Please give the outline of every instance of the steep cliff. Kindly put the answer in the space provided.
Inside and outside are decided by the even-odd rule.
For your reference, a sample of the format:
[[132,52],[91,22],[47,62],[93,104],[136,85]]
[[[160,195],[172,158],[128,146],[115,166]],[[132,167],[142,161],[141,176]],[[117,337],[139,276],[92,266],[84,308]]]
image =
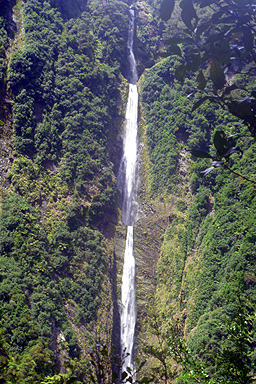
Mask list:
[[118,211],[115,173],[118,168],[122,147],[121,133],[127,85],[122,74],[125,68],[128,21],[128,5],[123,3],[94,4],[91,8],[80,2],[60,4],[28,0],[24,2],[6,2],[1,11],[1,186],[2,195],[0,227],[1,231],[1,344],[14,364],[11,369],[4,361],[2,369],[3,380],[12,375],[18,383],[40,382],[47,375],[66,371],[63,363],[71,358],[83,359],[86,369],[80,367],[81,377],[95,376],[95,368],[89,361],[96,359],[98,344],[105,345],[110,355],[113,324],[114,269],[114,249],[111,242],[118,222]]
[[[1,302],[0,343],[1,350],[0,377],[3,382],[32,383],[70,381],[112,383],[112,372],[118,372],[120,351],[120,292],[125,233],[118,204],[116,179],[122,154],[122,133],[127,92],[127,40],[129,3],[118,1],[99,2],[26,0],[17,2],[7,1],[0,8],[0,168],[1,205],[0,228],[0,298]],[[213,355],[230,346],[230,334],[224,324],[237,322],[237,299],[251,316],[255,302],[255,186],[223,169],[202,179],[198,172],[208,165],[207,160],[194,161],[189,153],[191,148],[210,146],[214,126],[225,123],[230,134],[233,130],[228,113],[218,108],[207,109],[205,105],[191,115],[192,100],[188,97],[195,83],[189,78],[180,83],[175,80],[174,71],[181,61],[173,58],[161,59],[154,56],[162,45],[161,37],[169,35],[172,29],[180,28],[178,19],[166,24],[158,19],[160,3],[138,2],[132,4],[136,14],[135,55],[138,63],[140,103],[139,118],[140,137],[139,154],[139,218],[135,228],[135,239],[137,309],[136,348],[137,356],[148,361],[140,375],[154,374],[156,383],[166,382],[166,372],[161,371],[164,361],[172,374],[168,382],[175,382],[179,368],[166,343],[174,334],[177,342],[185,338],[192,354],[204,360],[214,378]],[[255,175],[255,143],[242,131],[243,156],[234,154],[233,167],[253,179]],[[251,317],[249,346],[252,371],[254,367],[255,320]],[[174,322],[178,322],[178,335],[173,329]],[[256,86],[251,78],[251,89]]]
[[[123,2],[115,2],[87,4],[83,2],[47,2],[29,0],[22,2],[6,2],[1,9],[1,177],[1,292],[1,346],[6,356],[1,364],[3,380],[13,379],[20,383],[38,383],[54,374],[53,380],[62,380],[73,375],[75,368],[77,380],[93,381],[103,375],[105,381],[111,380],[111,366],[115,371],[121,363],[112,356],[111,345],[114,345],[119,356],[119,324],[120,288],[124,243],[124,228],[121,223],[116,190],[116,178],[122,153],[122,130],[127,92],[127,57],[128,5]],[[140,72],[154,61],[153,57],[158,45],[157,26],[144,2],[134,5],[138,16],[137,44]],[[152,259],[156,258],[155,246],[142,244],[146,229],[145,222],[142,229],[138,230],[137,252],[142,266],[142,252],[145,248]],[[148,263],[141,273],[150,276],[152,263]],[[157,231],[154,239],[159,247]],[[149,49],[144,50],[145,41]]]
[[[140,343],[142,350],[147,351],[146,359],[160,381],[169,375],[169,380],[178,376],[177,361],[183,361],[176,355],[176,362],[172,360],[172,337],[176,338],[176,348],[181,339],[185,339],[193,356],[198,356],[213,376],[221,377],[225,375],[214,361],[214,357],[229,348],[232,354],[238,353],[228,324],[233,324],[233,331],[250,323],[251,340],[244,338],[244,346],[251,369],[254,369],[254,321],[249,322],[255,303],[255,228],[254,224],[255,208],[255,184],[220,168],[217,173],[201,178],[199,171],[207,168],[208,160],[195,161],[189,153],[190,149],[209,146],[214,126],[221,124],[227,126],[229,134],[235,133],[231,123],[232,117],[220,108],[201,107],[198,111],[191,113],[193,102],[187,97],[194,85],[191,79],[187,79],[181,84],[175,80],[174,71],[180,61],[168,57],[145,72],[140,80],[140,88],[145,126],[148,165],[146,169],[148,186],[147,191],[148,198],[174,202],[167,227],[164,233],[156,269],[156,295],[150,306],[149,319],[145,321],[144,328]],[[232,159],[230,165],[237,172],[255,181],[255,143],[246,133],[246,128],[241,128],[243,154]],[[206,382],[210,378],[198,372],[197,378],[201,377],[202,382]],[[248,318],[239,324],[241,313],[247,313]],[[173,326],[178,322],[179,332],[175,335]],[[154,323],[152,311],[158,315]],[[185,353],[181,346],[179,354]]]

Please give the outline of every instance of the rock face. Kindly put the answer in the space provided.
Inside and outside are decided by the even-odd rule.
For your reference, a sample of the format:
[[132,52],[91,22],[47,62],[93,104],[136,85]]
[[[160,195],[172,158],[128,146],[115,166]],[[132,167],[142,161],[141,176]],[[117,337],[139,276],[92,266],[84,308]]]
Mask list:
[[7,173],[10,167],[11,163],[11,159],[10,155],[11,151],[10,144],[11,144],[9,139],[0,139],[0,184],[2,188],[3,189],[4,189],[8,188],[9,184],[7,177]]
[[[111,345],[115,346],[115,353],[120,357],[120,325],[121,285],[126,235],[126,226],[122,223],[120,209],[117,202],[116,180],[122,155],[122,134],[128,90],[123,61],[125,62],[128,13],[129,5],[122,2],[104,2],[98,8],[68,22],[46,2],[37,2],[41,20],[46,14],[44,34],[52,32],[61,44],[55,43],[51,58],[44,77],[45,83],[31,76],[35,73],[41,74],[43,46],[38,57],[34,58],[35,49],[30,49],[31,57],[22,56],[26,46],[25,31],[29,26],[35,39],[38,25],[34,13],[28,21],[30,0],[26,0],[26,12],[23,12],[23,2],[9,0],[6,12],[0,8],[0,16],[6,13],[8,41],[0,55],[0,198],[3,202],[0,207],[1,282],[6,296],[1,297],[2,302],[14,305],[15,296],[28,318],[20,316],[22,328],[13,344],[22,349],[20,356],[39,336],[45,339],[55,357],[56,372],[64,372],[63,363],[69,357],[87,358],[88,366],[92,355],[98,357],[98,345],[107,346],[111,358]],[[137,306],[136,349],[140,354],[144,329],[142,325],[152,300],[156,302],[157,311],[170,319],[176,314],[180,317],[185,337],[199,340],[204,344],[202,325],[205,314],[211,316],[213,325],[222,310],[223,287],[233,281],[238,282],[238,275],[248,291],[248,297],[255,295],[256,272],[255,267],[255,191],[246,184],[221,174],[202,185],[202,180],[198,178],[199,168],[193,167],[188,150],[191,142],[195,144],[206,138],[207,122],[200,116],[194,120],[193,130],[190,129],[192,117],[186,112],[189,108],[187,94],[182,95],[182,86],[174,81],[174,66],[168,61],[162,61],[155,65],[155,54],[160,44],[161,23],[152,15],[153,9],[145,2],[139,1],[132,4],[136,14],[136,33],[134,45],[139,74],[148,77],[148,99],[145,103],[155,119],[150,123],[140,104],[139,119],[139,181],[138,196],[139,214],[134,229],[134,251],[136,262],[136,300]],[[16,54],[21,63],[26,59],[28,73],[19,97],[17,83],[22,78],[13,63],[12,87],[6,79],[7,65]],[[7,342],[17,324],[11,325],[12,305],[3,310]],[[255,150],[250,152],[249,145],[244,158],[244,169],[255,174]],[[163,161],[155,164],[146,135],[148,128],[153,144],[162,143],[162,153],[159,146],[156,151]],[[25,333],[27,324],[37,325],[34,334],[20,341],[19,335]],[[44,84],[46,106],[33,94]],[[30,97],[25,98],[27,82],[32,81]],[[23,149],[35,139],[33,151],[29,152]],[[162,182],[161,188],[151,189],[153,177],[157,186]],[[9,191],[11,196],[8,204],[4,206],[5,198]],[[202,347],[194,341],[197,354]],[[137,87],[142,92],[142,77]],[[53,15],[57,22],[50,26]],[[113,370],[118,372],[118,363],[114,365]],[[117,65],[121,51],[123,57]],[[24,147],[17,149],[23,140]],[[42,331],[48,320],[48,328]],[[18,123],[19,130],[13,134]],[[91,22],[94,26],[87,31]],[[5,264],[6,272],[2,281]]]
[[172,202],[154,202],[145,212],[145,216],[138,221],[135,227],[135,237],[134,241],[135,247],[135,253],[137,269],[137,275],[136,286],[137,294],[138,316],[142,315],[145,310],[147,302],[152,298],[155,292],[156,284],[156,266],[159,255],[162,240],[165,230],[169,224],[168,218],[171,212]]
[[[136,288],[137,318],[136,333],[137,339],[139,339],[140,325],[140,319],[145,316],[147,306],[154,297],[157,282],[156,277],[156,266],[164,234],[166,229],[170,224],[169,218],[172,210],[173,200],[167,201],[163,199],[154,202],[146,203],[141,196],[139,200],[140,206],[140,217],[134,228],[134,252],[136,263]],[[120,222],[116,229],[114,241],[114,259],[112,279],[112,287],[117,289],[113,291],[113,330],[114,328],[113,341],[114,345],[119,345],[120,325],[120,304],[121,286],[123,259],[125,247],[126,231],[126,227]],[[115,270],[117,273],[117,279],[115,283]],[[117,308],[119,313],[116,313]]]

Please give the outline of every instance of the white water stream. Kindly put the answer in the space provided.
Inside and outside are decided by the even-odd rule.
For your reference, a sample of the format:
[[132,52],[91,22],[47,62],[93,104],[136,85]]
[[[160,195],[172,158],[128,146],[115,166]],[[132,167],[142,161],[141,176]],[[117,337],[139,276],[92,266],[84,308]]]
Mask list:
[[133,373],[134,371],[133,356],[134,336],[136,320],[135,283],[135,261],[133,249],[133,226],[137,217],[136,189],[137,181],[137,143],[138,125],[137,121],[138,117],[138,93],[136,84],[137,78],[136,63],[133,52],[134,18],[134,11],[130,9],[129,35],[127,44],[129,55],[128,57],[130,70],[129,83],[129,92],[126,113],[126,120],[124,136],[123,151],[123,156],[119,172],[118,180],[122,198],[122,217],[123,221],[127,226],[127,234],[124,258],[121,299],[122,304],[121,311],[121,348],[126,356],[123,366],[123,372],[129,367]]

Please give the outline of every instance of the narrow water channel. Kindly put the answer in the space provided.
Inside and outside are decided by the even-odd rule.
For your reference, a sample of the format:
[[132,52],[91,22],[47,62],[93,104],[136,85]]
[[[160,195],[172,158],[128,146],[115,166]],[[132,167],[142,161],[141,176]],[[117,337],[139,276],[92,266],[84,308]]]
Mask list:
[[136,199],[137,173],[138,127],[138,92],[136,84],[137,78],[136,63],[133,52],[134,24],[134,11],[130,10],[129,32],[127,45],[129,54],[128,56],[130,72],[129,79],[129,92],[126,113],[126,119],[123,144],[123,156],[120,167],[118,179],[122,197],[122,220],[127,226],[126,249],[125,247],[121,297],[121,348],[126,356],[123,366],[123,372],[129,367],[133,373],[134,369],[133,355],[134,341],[134,337],[136,321],[136,306],[135,283],[135,261],[133,247],[133,226],[137,218],[137,204]]

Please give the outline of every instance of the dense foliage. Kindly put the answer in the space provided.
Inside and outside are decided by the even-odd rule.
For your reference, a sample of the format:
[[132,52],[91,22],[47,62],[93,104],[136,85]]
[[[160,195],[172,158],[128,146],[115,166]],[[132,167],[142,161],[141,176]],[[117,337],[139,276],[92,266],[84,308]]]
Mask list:
[[[181,1],[181,18],[187,29],[171,28],[177,22],[171,19],[169,29],[174,36],[166,39],[168,50],[162,55],[168,57],[146,72],[141,81],[141,91],[146,120],[146,130],[151,176],[149,180],[152,197],[157,193],[168,198],[169,193],[173,194],[176,201],[165,236],[158,265],[158,283],[156,297],[156,310],[162,330],[151,324],[151,346],[145,348],[152,361],[151,365],[157,373],[156,380],[182,382],[231,382],[251,383],[255,372],[255,317],[253,309],[255,305],[255,185],[250,180],[255,181],[255,143],[252,137],[254,120],[249,121],[250,115],[244,106],[254,102],[255,77],[242,78],[238,70],[233,73],[232,86],[226,80],[227,68],[232,56],[232,49],[226,56],[227,63],[222,62],[223,47],[220,42],[226,43],[231,41],[235,33],[241,46],[239,59],[244,72],[252,71],[255,50],[252,45],[248,46],[245,24],[254,31],[254,9],[251,2],[203,2]],[[178,12],[172,1],[163,1],[163,9],[167,21],[172,11],[177,18]],[[175,335],[169,320],[178,317],[179,333]],[[171,353],[170,334],[180,349]],[[200,173],[206,176],[203,180],[199,172],[208,166],[209,159],[213,160],[212,168]],[[170,158],[175,151],[179,156],[170,168]],[[183,367],[183,376],[175,372],[178,363]],[[192,163],[189,152],[202,159]],[[208,172],[223,164],[227,167],[218,169],[218,174]],[[245,298],[241,303],[238,311],[236,301],[238,296]],[[242,118],[244,124],[234,124],[238,117]],[[247,94],[237,90],[240,86],[247,89]],[[234,360],[240,361],[242,365],[231,365]],[[229,106],[238,103],[236,112]],[[241,12],[251,14],[247,17],[241,18]],[[180,341],[185,335],[187,347]],[[243,108],[244,116],[239,115],[239,107]],[[201,9],[196,8],[196,3],[201,3]],[[248,310],[248,321],[243,315]],[[255,39],[250,35],[251,44]],[[203,98],[201,92],[207,92]],[[165,7],[170,11],[169,16]]]
[[[116,175],[122,148],[115,142],[122,124],[125,93],[128,17],[129,4],[121,1],[96,2],[27,0],[23,2],[0,1],[0,108],[1,156],[7,156],[1,146],[11,143],[9,151],[11,155],[6,184],[1,184],[0,253],[0,383],[102,383],[115,381],[110,366],[121,364],[113,356],[110,348],[112,311],[110,279],[112,255],[105,237],[112,236],[113,226],[117,222]],[[232,54],[225,57],[226,62],[219,62],[194,51],[196,43],[212,34],[207,51],[217,53],[223,27],[226,34],[223,44],[231,41],[237,28],[237,41],[241,46],[239,60],[246,63],[242,68],[251,73],[254,49],[251,45],[253,38],[244,25],[251,25],[255,10],[250,2],[243,2],[241,12],[250,17],[237,26],[237,15],[226,20],[225,7],[216,19],[212,17],[217,8],[208,9],[209,1],[184,1],[180,19],[173,1],[168,2],[177,18],[164,24],[155,13],[161,5],[153,2],[133,4],[137,15],[135,50],[140,75],[141,113],[146,123],[146,147],[149,159],[147,180],[150,197],[174,202],[157,267],[157,287],[154,309],[144,321],[148,339],[144,349],[148,361],[137,377],[141,382],[224,383],[251,383],[255,370],[255,318],[254,314],[256,273],[255,266],[255,186],[236,174],[255,180],[255,146],[252,122],[237,114],[228,105],[254,105],[254,79],[234,75],[237,86],[247,87],[250,97],[223,82],[224,66],[233,62]],[[223,128],[225,132],[224,140],[238,132],[237,144],[244,152],[233,151],[228,163],[234,174],[221,167],[201,180],[200,171],[209,166],[208,159],[214,160],[216,146],[210,144]],[[171,31],[177,33],[176,40],[168,40],[166,58],[154,64],[162,33],[168,38]],[[188,152],[197,149],[210,155],[193,163]],[[241,117],[246,124],[237,126],[231,123]],[[191,36],[191,29],[199,26],[199,18],[203,21],[199,30]],[[206,81],[213,87],[202,99],[201,92],[207,92]],[[123,380],[129,382],[132,378],[124,373]],[[10,18],[15,4],[15,22]],[[12,142],[9,137],[11,123],[13,130]],[[190,7],[195,3],[201,4],[201,8]],[[246,95],[245,104],[237,103]],[[216,8],[223,2],[213,1]],[[187,30],[182,29],[182,21],[187,25]],[[193,89],[197,90],[192,97],[188,97]],[[207,64],[211,69],[207,78]]]
[[[236,1],[216,1],[184,0],[179,3],[181,10],[180,14],[183,24],[183,34],[176,30],[173,36],[165,41],[168,48],[163,57],[177,55],[181,60],[181,64],[175,69],[175,77],[180,81],[184,80],[186,73],[196,73],[195,78],[197,85],[191,94],[199,93],[200,97],[193,106],[192,111],[196,110],[204,103],[216,104],[236,118],[240,119],[240,124],[246,125],[251,135],[255,139],[255,89],[248,84],[248,77],[255,73],[255,6],[254,1],[244,1],[240,4]],[[214,141],[217,155],[209,168],[202,174],[207,175],[212,169],[221,166],[228,167],[229,157],[238,149],[233,138],[232,143],[225,143],[226,133],[220,130],[221,135]],[[175,1],[167,1],[163,0],[161,10],[162,18],[168,20],[173,13]],[[197,157],[209,157],[209,155],[198,149],[192,153]],[[205,10],[203,16],[201,10]],[[224,140],[220,140],[222,136]]]
[[[1,350],[2,382],[38,383],[58,372],[63,361],[72,358],[84,359],[79,378],[83,381],[94,374],[89,347],[93,356],[96,339],[95,327],[102,302],[104,284],[109,285],[107,276],[112,258],[107,256],[106,243],[100,230],[105,231],[110,215],[112,221],[116,221],[116,185],[112,162],[118,163],[121,149],[113,147],[113,139],[121,128],[122,116],[122,96],[120,92],[125,71],[126,47],[128,24],[128,5],[122,2],[110,2],[104,6],[97,3],[90,7],[80,1],[66,2],[46,2],[34,0],[26,0],[24,4],[16,3],[16,24],[10,25],[13,3],[8,1],[1,10],[1,56],[0,67],[1,117],[6,122],[4,98],[7,94],[12,103],[13,133],[13,151],[8,173],[9,188],[2,191],[0,226],[0,250]],[[86,334],[87,340],[81,349],[80,333]],[[111,325],[111,321],[106,327],[106,341]],[[105,303],[106,307],[111,306],[109,297]],[[7,58],[7,49],[12,49]],[[65,375],[58,380],[66,380]]]
[[[25,0],[24,2],[0,1],[0,125],[1,133],[0,150],[1,154],[0,175],[1,179],[0,252],[1,256],[0,277],[1,382],[25,383],[90,382],[111,381],[113,359],[111,350],[112,314],[111,292],[112,250],[103,235],[111,237],[117,220],[116,177],[122,150],[122,141],[116,139],[122,127],[126,94],[128,21],[129,17],[129,5],[123,1],[94,2],[90,4],[85,1]],[[138,20],[136,42],[140,73],[148,65],[154,64],[154,54],[158,47],[159,36],[155,35],[157,23],[152,19],[148,4],[136,4],[136,13],[141,13],[146,23]]]
[[[207,359],[209,355],[218,355],[224,347],[227,331],[221,326],[226,318],[236,319],[234,303],[239,292],[243,292],[253,306],[255,299],[255,285],[254,280],[255,272],[255,228],[254,224],[255,208],[255,189],[253,184],[233,175],[229,175],[227,170],[219,171],[218,176],[214,175],[201,179],[200,171],[206,162],[203,158],[199,163],[190,162],[187,150],[196,146],[209,146],[213,125],[230,119],[219,107],[209,111],[205,108],[191,114],[192,101],[186,97],[193,83],[188,79],[181,85],[174,80],[173,72],[180,63],[169,58],[164,60],[146,72],[141,82],[141,90],[147,125],[147,141],[151,165],[151,191],[152,197],[157,193],[164,195],[171,193],[178,196],[172,216],[170,228],[166,231],[161,256],[158,263],[157,311],[162,315],[162,324],[168,323],[171,317],[179,313],[183,330],[188,338],[190,350],[196,355]],[[255,144],[249,137],[243,139],[244,155],[234,155],[233,169],[255,179]],[[186,159],[187,167],[183,167],[178,157],[179,152]],[[175,149],[174,166],[170,168],[170,157]],[[251,340],[250,356],[251,370],[254,365]],[[219,379],[221,378],[219,364],[213,370]],[[234,128],[230,127],[229,134],[234,133]],[[170,147],[171,137],[175,146]],[[156,91],[158,98],[153,98]],[[206,365],[212,364],[210,359]]]

